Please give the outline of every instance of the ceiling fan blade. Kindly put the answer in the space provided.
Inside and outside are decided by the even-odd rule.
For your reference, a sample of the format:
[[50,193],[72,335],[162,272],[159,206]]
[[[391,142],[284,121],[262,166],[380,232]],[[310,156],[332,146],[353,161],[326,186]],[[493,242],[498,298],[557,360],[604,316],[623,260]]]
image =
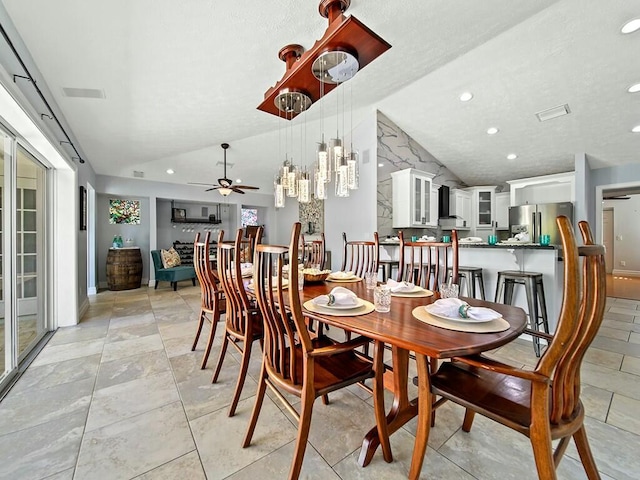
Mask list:
[[217,186],[212,186],[214,187],[205,190],[205,192],[206,192],[219,189],[221,187]]
[[241,190],[237,187],[235,186],[231,186],[233,187],[229,187],[233,192],[241,194],[245,194],[245,192]]
[[213,186],[213,184],[211,183],[207,183],[193,182],[189,182],[186,184],[197,185],[204,185]]
[[259,187],[244,185],[234,185],[235,188],[245,189],[252,190],[258,190],[259,188]]
[[229,179],[225,177],[217,179],[219,184],[221,184],[219,185],[225,188],[229,188],[232,184],[232,180]]

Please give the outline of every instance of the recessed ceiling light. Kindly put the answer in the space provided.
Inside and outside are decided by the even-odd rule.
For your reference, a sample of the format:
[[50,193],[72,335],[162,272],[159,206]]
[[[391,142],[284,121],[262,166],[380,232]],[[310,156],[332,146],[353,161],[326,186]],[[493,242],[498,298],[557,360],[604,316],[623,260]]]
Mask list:
[[621,33],[626,34],[632,33],[640,29],[640,18],[636,18],[624,24],[621,29]]
[[630,93],[635,93],[640,92],[640,83],[636,83],[638,84],[631,85],[628,89],[627,91]]
[[512,160],[516,159],[517,158],[517,154],[513,153],[507,155],[507,159]]
[[492,135],[493,135],[499,132],[499,129],[495,127],[489,127],[491,128],[487,129],[487,134]]
[[242,183],[242,180],[238,178],[237,180],[236,178],[236,183]]
[[383,163],[379,163],[378,166],[378,167],[382,167],[385,165]]
[[460,101],[465,102],[466,102],[472,99],[473,98],[473,94],[470,92],[463,92],[459,97]]
[[637,125],[633,127],[631,131],[634,133],[640,133],[640,125]]
[[172,175],[170,174],[174,174],[175,173],[173,169],[170,168],[166,170],[166,173]]

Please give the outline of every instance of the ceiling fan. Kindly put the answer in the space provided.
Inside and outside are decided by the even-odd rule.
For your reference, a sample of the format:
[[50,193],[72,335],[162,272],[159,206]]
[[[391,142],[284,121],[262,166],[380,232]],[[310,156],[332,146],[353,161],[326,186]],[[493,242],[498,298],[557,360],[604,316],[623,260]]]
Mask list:
[[244,185],[233,185],[231,179],[227,178],[227,171],[226,152],[229,147],[229,143],[222,143],[221,146],[224,151],[224,176],[218,179],[218,185],[214,185],[207,183],[190,182],[190,184],[199,185],[212,185],[212,187],[204,191],[218,190],[222,196],[227,196],[233,192],[242,194],[246,193],[242,190],[257,190],[259,187]]

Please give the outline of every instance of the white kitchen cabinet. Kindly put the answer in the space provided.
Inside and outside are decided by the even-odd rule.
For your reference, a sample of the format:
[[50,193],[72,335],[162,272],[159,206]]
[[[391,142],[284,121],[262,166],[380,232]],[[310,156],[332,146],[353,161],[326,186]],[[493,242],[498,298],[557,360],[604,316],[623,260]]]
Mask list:
[[458,189],[452,189],[450,193],[450,207],[449,214],[454,215],[465,221],[466,221],[466,226],[470,227],[472,223],[472,194],[466,190]]
[[510,196],[510,192],[495,193],[495,220],[497,229],[508,229],[509,225],[509,216]]
[[512,180],[507,182],[510,186],[510,204],[514,206],[530,204],[539,204],[565,202],[575,202],[575,172],[564,173],[556,174]]
[[470,192],[472,197],[471,208],[472,206],[472,214],[471,227],[477,231],[482,231],[494,228],[495,214],[495,200],[496,186],[479,186],[465,189]]
[[392,181],[393,228],[429,227],[437,225],[437,192],[436,196],[436,202],[435,214],[433,214],[432,206],[433,202],[432,183],[433,174],[413,169],[406,169],[391,173]]
[[438,219],[439,215],[439,191],[440,185],[432,183],[431,193],[430,200],[430,210],[429,223],[433,226],[437,226]]

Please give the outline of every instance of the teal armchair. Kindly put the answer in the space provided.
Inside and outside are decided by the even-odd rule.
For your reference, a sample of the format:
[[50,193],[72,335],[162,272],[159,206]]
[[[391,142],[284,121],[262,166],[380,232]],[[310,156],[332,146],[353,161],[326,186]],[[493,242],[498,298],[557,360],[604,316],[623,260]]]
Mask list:
[[155,289],[157,289],[158,283],[160,281],[167,281],[171,283],[174,291],[177,291],[177,284],[179,281],[191,279],[194,286],[196,277],[195,268],[191,265],[182,265],[164,269],[161,257],[160,250],[152,250],[151,254],[153,261],[155,273]]

